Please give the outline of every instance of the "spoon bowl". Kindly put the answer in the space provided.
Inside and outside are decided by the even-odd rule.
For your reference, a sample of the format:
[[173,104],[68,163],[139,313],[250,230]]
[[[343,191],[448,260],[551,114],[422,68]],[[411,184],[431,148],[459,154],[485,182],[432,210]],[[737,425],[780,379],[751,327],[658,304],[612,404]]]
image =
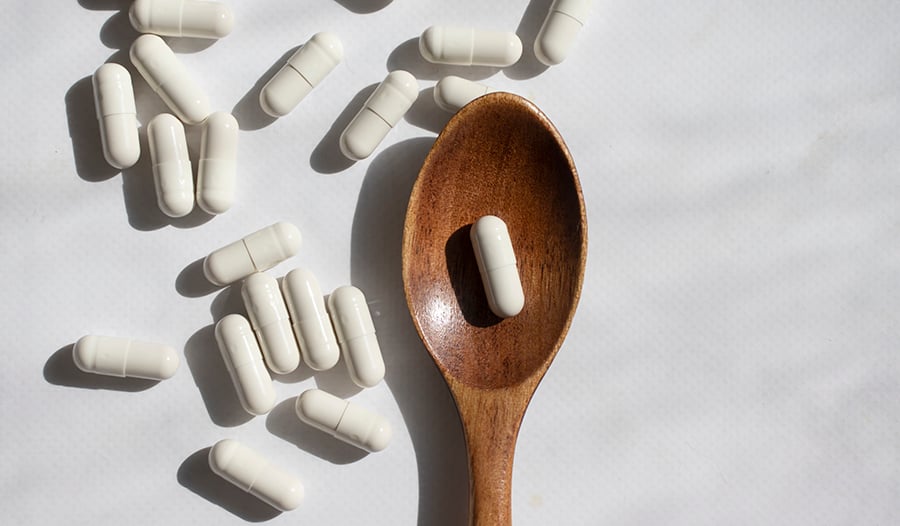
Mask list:
[[[565,338],[580,296],[587,253],[586,218],[582,194],[574,163],[558,131],[533,103],[510,93],[492,93],[473,101],[455,115],[440,134],[425,161],[410,196],[402,243],[402,271],[407,302],[419,335],[443,375],[456,402],[466,439],[470,478],[470,523],[477,526],[511,525],[511,480],[515,441],[529,401]],[[483,215],[495,215],[507,222],[525,297],[525,306],[517,316],[501,320],[490,311],[469,237],[470,226]]]

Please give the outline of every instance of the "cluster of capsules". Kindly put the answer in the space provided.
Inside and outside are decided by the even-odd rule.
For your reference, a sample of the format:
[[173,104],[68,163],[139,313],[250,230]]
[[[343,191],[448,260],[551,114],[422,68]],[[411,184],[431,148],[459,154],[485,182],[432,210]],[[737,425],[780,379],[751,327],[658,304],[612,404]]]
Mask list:
[[[215,329],[215,338],[242,407],[252,415],[264,415],[276,405],[276,394],[270,373],[289,374],[300,365],[301,358],[313,371],[331,370],[343,355],[352,382],[362,388],[374,387],[384,378],[385,367],[364,293],[354,286],[340,286],[328,296],[327,306],[318,282],[312,272],[299,268],[289,271],[280,282],[264,271],[297,254],[302,237],[297,227],[287,222],[278,222],[212,252],[204,260],[204,275],[214,285],[227,286],[241,281],[241,294],[249,319],[239,314],[229,314],[217,322]],[[84,372],[114,376],[162,380],[172,377],[179,365],[178,353],[170,346],[116,337],[89,335],[79,339],[73,347],[73,362]],[[303,487],[299,480],[268,461],[253,449],[232,439],[226,439],[211,447],[209,462],[212,471],[283,512],[294,508],[302,501]],[[318,389],[308,389],[296,398],[295,409],[300,420],[347,443],[371,452],[382,451],[392,438],[392,427],[384,417],[363,407]]]
[[[250,320],[239,314],[229,314],[216,323],[215,338],[243,409],[253,415],[267,414],[275,405],[276,396],[270,372],[284,375],[298,368],[301,360],[314,371],[329,370],[343,357],[352,381],[361,388],[374,387],[384,378],[385,367],[365,297],[356,286],[340,286],[325,299],[314,275],[306,269],[293,269],[280,281],[264,272],[297,253],[301,239],[300,231],[290,223],[278,222],[210,253],[203,262],[204,275],[214,285],[227,286],[242,281],[241,294]],[[221,2],[194,0],[135,0],[128,13],[132,24],[141,34],[130,47],[130,58],[137,71],[173,112],[156,115],[146,126],[158,206],[168,217],[185,217],[196,204],[209,214],[222,214],[234,204],[238,125],[231,113],[211,111],[209,98],[161,36],[219,39],[231,33],[235,20],[231,9]],[[129,72],[119,64],[107,63],[96,70],[92,80],[104,156],[112,166],[123,170],[136,164],[141,154],[134,92]],[[260,109],[274,118],[287,116],[343,59],[343,44],[335,34],[320,31],[297,50],[259,92]],[[178,353],[171,346],[90,334],[79,339],[73,348],[73,360],[81,371],[114,376],[163,380],[172,377],[179,365]],[[388,73],[340,135],[340,150],[350,160],[360,160],[370,156],[418,98],[418,82],[412,74],[399,70]],[[216,474],[280,510],[296,509],[304,496],[301,482],[241,442],[226,438],[210,448],[209,465]],[[424,30],[418,41],[422,58],[438,65],[508,67],[521,60],[523,45],[516,33],[437,25]],[[387,447],[393,433],[385,417],[319,389],[310,389],[297,396],[295,407],[298,419],[343,441],[374,453]],[[513,317],[523,309],[524,297],[506,224],[496,216],[484,216],[473,224],[471,239],[490,308],[499,317]],[[554,0],[534,44],[535,57],[548,67],[565,60],[588,14],[592,0]],[[451,113],[494,89],[454,75],[439,79],[434,90],[435,104]],[[203,126],[195,191],[184,124]]]

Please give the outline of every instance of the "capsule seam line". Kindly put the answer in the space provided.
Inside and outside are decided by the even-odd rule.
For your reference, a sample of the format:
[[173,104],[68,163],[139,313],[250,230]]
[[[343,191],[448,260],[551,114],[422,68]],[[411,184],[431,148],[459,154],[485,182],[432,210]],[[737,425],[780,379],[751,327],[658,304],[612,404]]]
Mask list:
[[370,111],[374,114],[384,122],[392,129],[395,126],[393,126],[382,116],[379,113],[367,106],[366,105],[365,109]]
[[261,473],[272,463],[267,460],[264,465],[256,472],[252,480],[248,486],[247,493],[252,492],[254,486]]
[[259,271],[259,269],[256,263],[253,258],[252,252],[250,251],[248,246],[246,245],[246,241],[245,239],[241,239],[242,244],[250,260],[251,264],[253,267],[254,271]]
[[563,11],[557,10],[552,11],[554,12],[563,15],[577,22],[580,26],[584,27],[584,22],[567,13]]
[[119,372],[119,377],[124,378],[126,375],[128,360],[130,353],[131,348],[133,344],[133,340],[129,340],[126,347],[123,358],[121,366],[121,370]]
[[315,88],[315,86],[306,78],[304,74],[290,63],[286,64],[299,75],[311,88]]
[[348,409],[350,404],[349,402],[346,402],[341,414],[341,416],[339,419],[337,424],[333,430],[333,435],[335,435],[338,428],[339,428]]

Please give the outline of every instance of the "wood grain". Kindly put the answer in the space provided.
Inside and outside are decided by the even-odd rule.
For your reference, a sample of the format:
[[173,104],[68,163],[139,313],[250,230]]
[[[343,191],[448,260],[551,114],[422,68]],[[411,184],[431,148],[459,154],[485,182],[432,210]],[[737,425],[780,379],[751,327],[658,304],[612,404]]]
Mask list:
[[[444,376],[455,399],[466,435],[469,459],[471,525],[511,525],[511,478],[515,441],[527,405],[565,337],[580,296],[587,251],[586,219],[582,194],[575,166],[563,141],[551,122],[531,102],[509,93],[494,93],[477,99],[459,111],[440,134],[422,168],[411,194],[404,231],[402,253],[403,278],[407,301],[419,335]],[[507,222],[525,295],[525,305],[520,315],[502,320],[489,311],[468,234],[474,220],[492,213]]]

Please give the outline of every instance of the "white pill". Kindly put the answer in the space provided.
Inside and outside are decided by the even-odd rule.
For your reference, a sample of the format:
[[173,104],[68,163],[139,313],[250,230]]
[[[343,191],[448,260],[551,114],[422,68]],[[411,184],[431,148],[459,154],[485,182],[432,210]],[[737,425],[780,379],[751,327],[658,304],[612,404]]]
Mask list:
[[384,378],[385,366],[375,332],[374,324],[363,293],[358,288],[351,286],[341,286],[328,297],[328,308],[334,327],[336,335],[352,381],[360,387],[373,387]]
[[191,212],[194,202],[194,191],[192,169],[187,147],[184,127],[178,119],[169,114],[160,114],[153,118],[148,125],[147,131],[153,174],[159,208],[168,216],[175,218],[184,216]]
[[104,157],[111,166],[120,169],[129,168],[137,162],[140,156],[140,145],[133,88],[130,74],[123,66],[112,63],[105,63],[95,71],[92,80],[96,113],[99,125]]
[[165,42],[158,35],[144,34],[136,39],[130,48],[130,57],[136,68],[151,87],[183,122],[190,124],[198,124],[205,120],[210,112],[210,105],[207,96],[189,73],[187,69]]
[[345,129],[340,138],[340,149],[345,156],[352,160],[360,160],[369,156],[409,109],[418,96],[418,83],[413,75],[405,71],[398,70],[390,73],[367,100],[363,107]]
[[271,370],[279,374],[287,374],[296,369],[300,360],[299,350],[293,334],[289,315],[277,281],[274,277],[259,271],[246,278],[242,287],[242,296],[253,328],[256,333],[265,360]]
[[278,222],[253,233],[239,240],[214,251],[205,258],[203,268],[206,278],[215,285],[224,286],[242,279],[253,273],[267,270],[297,253],[301,244],[301,234],[297,227],[287,222]]
[[261,415],[269,412],[275,406],[276,396],[272,380],[267,370],[254,332],[246,318],[237,314],[230,314],[221,319],[215,326],[215,336],[226,367],[233,382],[241,405],[248,412],[255,415]]
[[164,36],[205,38],[217,39],[230,34],[234,24],[234,16],[230,7],[220,2],[193,0],[135,0],[129,12],[129,17],[134,28],[140,33],[151,33]]
[[434,92],[435,104],[446,111],[454,113],[467,104],[477,98],[488,93],[496,91],[488,86],[455,76],[448,76],[443,78],[435,85]]
[[201,136],[201,147],[197,183],[197,202],[201,209],[210,214],[222,214],[233,205],[235,190],[237,145],[239,124],[231,114],[224,112],[214,112],[206,119]]
[[75,364],[81,371],[103,375],[121,377],[128,377],[161,380],[167,379],[174,375],[180,363],[176,350],[163,344],[136,341],[126,338],[92,335],[86,335],[77,341],[73,349],[73,359]]
[[488,215],[478,219],[472,227],[470,234],[478,266],[490,308],[498,317],[505,318],[516,316],[524,307],[524,296],[517,268],[517,262],[506,223],[496,216]]
[[269,115],[277,118],[288,114],[332,71],[343,58],[343,49],[340,39],[333,33],[321,32],[316,34],[290,57],[287,62],[267,83],[261,90],[259,100],[262,109]]
[[233,439],[225,439],[216,443],[210,450],[208,460],[212,471],[240,489],[253,495],[280,511],[289,511],[298,507],[304,498],[304,489],[299,479],[283,470],[249,447]]
[[515,64],[522,55],[522,42],[514,32],[484,30],[467,27],[437,26],[428,27],[419,38],[419,49],[421,54],[428,62],[443,64],[470,66],[486,66],[505,67]]
[[289,272],[282,281],[282,292],[292,320],[295,335],[299,344],[301,354],[306,364],[315,371],[331,369],[339,360],[340,352],[330,318],[326,309],[323,296],[318,281],[310,271],[298,268]]
[[567,57],[574,44],[576,37],[587,19],[593,0],[555,0],[552,5],[537,37],[534,44],[534,51],[537,59],[542,63],[548,66],[559,64]]
[[311,389],[302,393],[296,400],[295,409],[298,416],[302,421],[347,443],[371,452],[377,452],[386,448],[392,437],[392,430],[388,421],[383,417],[365,408],[318,389]]

